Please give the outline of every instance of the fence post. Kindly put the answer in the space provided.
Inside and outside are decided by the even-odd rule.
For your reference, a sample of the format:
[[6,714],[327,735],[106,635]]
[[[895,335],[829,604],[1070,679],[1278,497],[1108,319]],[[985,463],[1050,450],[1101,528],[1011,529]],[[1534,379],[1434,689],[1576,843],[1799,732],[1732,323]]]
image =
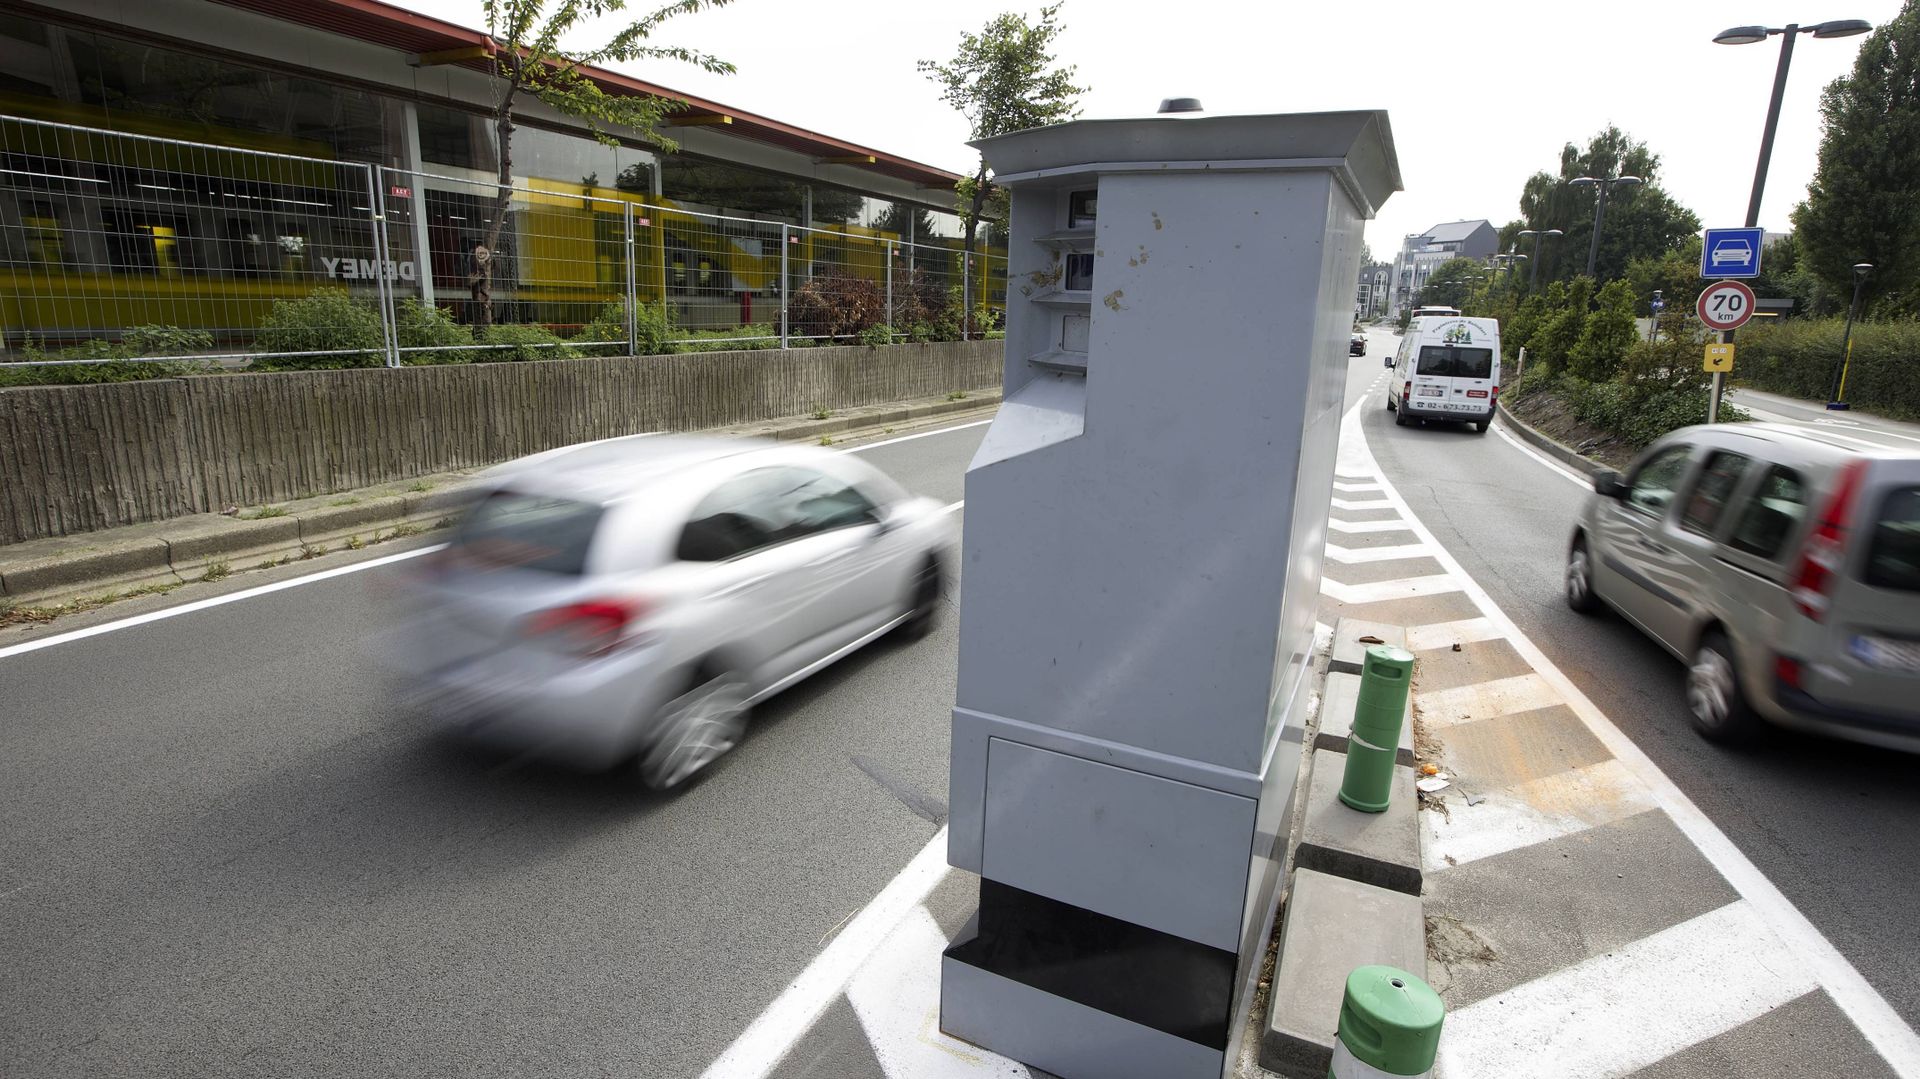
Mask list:
[[971,310],[970,287],[971,252],[963,252],[962,283],[963,288],[962,305],[962,341],[970,340]]
[[789,348],[789,329],[788,306],[789,280],[788,249],[790,245],[789,228],[784,222],[781,226],[780,289],[780,349]]
[[626,324],[628,352],[629,356],[638,356],[637,328],[638,306],[636,270],[636,250],[635,219],[632,202],[626,202],[624,206],[624,246],[626,274]]
[[887,246],[885,279],[886,297],[886,322],[889,329],[889,341],[891,341],[897,328],[894,322],[893,277],[893,263],[896,256],[896,247],[890,242]]
[[369,199],[370,229],[375,265],[376,301],[381,314],[385,366],[396,368],[401,366],[397,336],[397,321],[394,307],[392,282],[388,279],[389,263],[386,239],[387,218],[384,212],[384,194],[379,185],[375,165],[363,165]]

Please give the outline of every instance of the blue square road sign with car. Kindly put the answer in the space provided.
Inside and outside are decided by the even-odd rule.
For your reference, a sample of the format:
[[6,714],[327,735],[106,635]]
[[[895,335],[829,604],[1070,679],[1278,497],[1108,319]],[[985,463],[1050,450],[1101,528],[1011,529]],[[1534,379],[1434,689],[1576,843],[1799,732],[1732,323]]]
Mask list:
[[1751,278],[1759,276],[1764,235],[1764,229],[1755,228],[1708,229],[1705,233],[1700,274],[1702,278]]

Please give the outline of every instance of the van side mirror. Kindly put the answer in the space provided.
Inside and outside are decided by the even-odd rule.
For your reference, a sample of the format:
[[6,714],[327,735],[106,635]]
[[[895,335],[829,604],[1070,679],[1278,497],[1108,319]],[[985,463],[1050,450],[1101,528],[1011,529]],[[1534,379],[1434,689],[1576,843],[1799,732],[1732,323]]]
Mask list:
[[1601,496],[1617,500],[1625,497],[1629,490],[1619,472],[1609,469],[1597,472],[1593,475],[1592,482],[1594,491]]

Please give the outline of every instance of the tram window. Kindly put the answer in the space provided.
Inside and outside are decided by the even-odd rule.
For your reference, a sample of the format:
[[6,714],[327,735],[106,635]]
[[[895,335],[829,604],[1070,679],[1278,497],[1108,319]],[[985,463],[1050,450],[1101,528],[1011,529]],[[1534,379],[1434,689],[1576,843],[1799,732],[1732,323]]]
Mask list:
[[26,200],[19,205],[28,261],[39,265],[56,266],[65,263],[64,240],[64,229],[58,206],[52,203],[38,200]]

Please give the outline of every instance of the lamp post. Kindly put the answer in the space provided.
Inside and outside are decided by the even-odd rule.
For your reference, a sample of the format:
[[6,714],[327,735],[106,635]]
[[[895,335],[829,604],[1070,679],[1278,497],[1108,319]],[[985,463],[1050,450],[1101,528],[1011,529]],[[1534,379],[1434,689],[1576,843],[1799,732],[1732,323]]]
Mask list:
[[1568,181],[1569,186],[1578,187],[1593,186],[1596,190],[1595,214],[1589,253],[1586,268],[1586,275],[1591,278],[1596,276],[1597,257],[1609,190],[1615,187],[1634,187],[1643,183],[1642,178],[1635,176],[1621,176],[1610,178],[1581,177]]
[[1654,290],[1650,301],[1651,325],[1649,343],[1657,343],[1658,329],[1658,319],[1664,307],[1663,290]]
[[1530,268],[1528,288],[1529,292],[1533,291],[1537,283],[1537,277],[1539,269],[1541,241],[1545,237],[1559,237],[1565,234],[1559,229],[1537,230],[1527,229],[1519,232],[1517,236],[1530,236],[1534,237],[1533,252]]
[[[1835,20],[1807,26],[1792,24],[1779,28],[1754,25],[1729,28],[1714,37],[1715,44],[1742,45],[1760,43],[1772,36],[1781,36],[1782,42],[1745,222],[1749,229],[1757,226],[1787,75],[1795,42],[1800,33],[1808,33],[1819,39],[1843,38],[1868,33],[1872,25],[1862,19]],[[1708,423],[1716,422],[1724,387],[1724,374],[1715,372],[1708,412]],[[1722,331],[1721,342],[1730,344],[1734,338],[1733,331]]]
[[1844,402],[1845,379],[1850,363],[1851,332],[1858,312],[1862,288],[1873,267],[1870,263],[1863,262],[1853,265],[1854,289],[1843,341],[1842,355],[1836,366],[1834,388],[1826,409],[1840,411],[1848,410],[1850,406]]

